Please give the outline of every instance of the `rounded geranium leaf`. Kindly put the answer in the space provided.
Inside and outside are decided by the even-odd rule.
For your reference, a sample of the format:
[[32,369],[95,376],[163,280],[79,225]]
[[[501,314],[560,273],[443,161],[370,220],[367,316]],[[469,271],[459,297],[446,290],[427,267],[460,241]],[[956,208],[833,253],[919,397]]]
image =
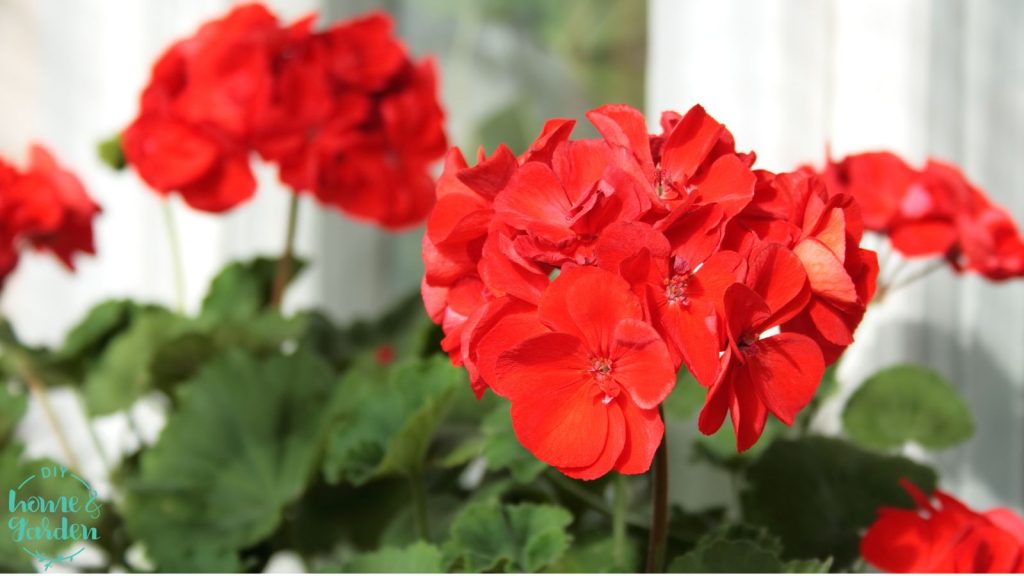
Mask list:
[[843,417],[844,430],[854,440],[867,447],[881,449],[897,448],[908,442],[915,442],[926,448],[938,450],[950,447],[969,439],[975,429],[969,409],[950,384],[941,375],[922,367],[906,365],[886,369],[869,378],[851,397],[844,410]]

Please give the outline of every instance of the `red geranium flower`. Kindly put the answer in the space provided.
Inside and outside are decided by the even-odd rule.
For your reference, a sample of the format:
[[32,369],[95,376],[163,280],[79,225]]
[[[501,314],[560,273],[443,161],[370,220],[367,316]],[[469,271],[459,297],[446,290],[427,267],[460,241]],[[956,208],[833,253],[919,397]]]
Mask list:
[[[571,476],[594,478],[611,469],[638,471],[647,467],[657,444],[644,444],[643,456],[626,464],[620,450],[631,445],[631,430],[652,430],[630,424],[632,415],[655,409],[657,402],[643,396],[639,380],[627,373],[621,382],[609,376],[613,357],[663,353],[665,362],[650,359],[648,375],[666,383],[682,365],[711,390],[700,429],[710,433],[731,410],[742,450],[756,442],[769,411],[788,424],[813,395],[824,368],[824,356],[833,359],[850,340],[875,287],[872,253],[859,250],[861,223],[849,196],[829,194],[809,173],[780,179],[768,172],[752,173],[753,154],[737,154],[731,134],[698,106],[684,116],[667,112],[662,118],[663,135],[648,135],[642,113],[616,104],[588,113],[601,139],[571,139],[573,120],[551,120],[518,160],[503,148],[470,169],[458,152],[450,154],[437,189],[438,199],[423,242],[423,298],[431,318],[445,329],[442,345],[455,365],[464,365],[478,398],[489,388],[511,400],[518,435],[528,449]],[[641,346],[607,336],[619,329],[619,320],[628,321],[631,338],[645,335]],[[581,423],[598,427],[597,438],[584,431]]]
[[825,168],[823,175],[832,194],[848,193],[856,199],[861,208],[865,228],[887,236],[893,248],[907,257],[941,257],[946,259],[956,271],[971,270],[995,281],[1024,275],[1024,238],[1010,215],[1002,208],[991,202],[982,191],[970,183],[956,167],[933,159],[921,170],[915,170],[891,153],[865,153],[850,156]]
[[267,8],[256,4],[237,7],[224,17],[203,25],[196,34],[173,45],[154,66],[152,78],[141,99],[140,113],[123,134],[125,156],[147,183],[163,195],[177,191],[192,208],[212,212],[228,211],[253,196],[256,184],[249,163],[252,150],[278,165],[281,180],[298,192],[311,192],[322,202],[389,229],[406,227],[423,220],[433,203],[433,182],[429,169],[447,148],[432,62],[413,62],[392,32],[391,18],[380,12],[315,33],[313,15],[284,28]]
[[995,509],[982,513],[975,512],[948,494],[937,490],[931,499],[909,482],[903,481],[903,486],[916,502],[917,510],[884,507],[878,511],[878,518],[863,536],[860,547],[865,560],[880,570],[897,573],[993,573],[1024,572],[1024,520],[1008,509]]
[[6,201],[7,221],[16,235],[38,249],[50,251],[62,261],[67,268],[74,270],[73,255],[78,252],[95,254],[92,226],[92,221],[101,209],[87,193],[76,176],[58,165],[50,153],[39,145],[31,147],[28,169],[18,177],[8,191]]
[[644,322],[641,303],[621,278],[597,268],[581,267],[564,270],[543,295],[536,319],[550,331],[528,339],[499,356],[493,390],[511,400],[513,425],[518,438],[534,455],[570,476],[582,479],[598,478],[612,469],[625,473],[646,472],[663,436],[663,424],[656,408],[674,386],[675,376],[666,346],[655,330]]
[[76,176],[58,165],[52,155],[41,146],[35,145],[30,148],[29,165],[23,173],[0,160],[0,283],[17,265],[19,244],[25,243],[37,249],[52,252],[70,271],[75,269],[74,257],[76,253],[95,254],[92,222],[101,209],[88,194]]
[[724,304],[728,335],[728,346],[721,359],[721,367],[718,378],[708,393],[707,400],[699,419],[699,429],[706,434],[712,434],[720,428],[727,412],[731,414],[739,452],[750,448],[761,436],[769,411],[788,426],[792,424],[796,415],[812,398],[823,375],[825,366],[820,349],[812,339],[800,334],[784,332],[769,336],[764,333],[782,324],[802,309],[810,298],[810,289],[807,278],[798,258],[780,245],[772,244],[760,249],[751,260],[746,283],[732,285],[725,291]]

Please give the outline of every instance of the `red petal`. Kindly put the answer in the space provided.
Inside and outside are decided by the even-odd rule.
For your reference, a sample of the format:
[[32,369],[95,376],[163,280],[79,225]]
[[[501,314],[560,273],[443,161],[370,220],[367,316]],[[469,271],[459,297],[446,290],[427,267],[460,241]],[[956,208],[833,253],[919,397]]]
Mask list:
[[221,212],[226,211],[251,198],[255,192],[256,182],[249,165],[248,158],[244,155],[240,154],[226,157],[221,160],[217,167],[201,180],[180,188],[180,193],[187,204],[196,209],[211,212]]
[[755,327],[767,323],[771,311],[760,296],[746,285],[737,283],[729,286],[725,293],[724,300],[724,307],[729,337],[735,343],[742,339],[743,335]]
[[526,263],[516,255],[511,240],[503,234],[490,233],[484,243],[479,268],[480,274],[488,289],[496,296],[511,295],[528,302],[536,304],[548,283],[548,277],[539,271],[536,266]]
[[599,457],[604,449],[608,435],[608,411],[586,371],[587,357],[582,342],[570,335],[553,333],[534,337],[500,356],[496,368],[496,384],[507,393],[512,405],[512,421],[517,436],[521,443],[540,459],[556,467],[580,468],[592,465]]
[[612,160],[609,148],[602,140],[576,140],[567,142],[556,149],[552,159],[552,167],[567,195],[571,204],[576,207],[587,198],[601,179]]
[[659,334],[647,323],[637,320],[626,318],[617,323],[614,332],[614,342],[611,349],[611,359],[613,363],[612,378],[630,394],[633,401],[642,409],[653,409],[665,399],[674,387],[676,379],[668,349]]
[[737,365],[731,363],[732,351],[727,349],[721,361],[718,379],[709,390],[702,410],[698,420],[698,429],[707,436],[715,433],[721,428],[732,401],[733,393],[733,380],[735,376]]
[[508,396],[508,391],[501,387],[500,380],[497,376],[497,370],[498,360],[501,354],[536,336],[544,334],[548,331],[539,321],[535,312],[524,312],[505,316],[482,335],[474,347],[476,355],[475,363],[481,379],[485,382],[500,396]]
[[700,105],[696,105],[677,123],[664,145],[662,155],[662,166],[669,178],[669,182],[686,182],[696,173],[718,141],[725,127],[710,117]]
[[687,304],[670,303],[663,296],[657,296],[658,306],[655,310],[657,324],[665,335],[673,344],[695,378],[705,386],[711,385],[716,380],[719,363],[719,338],[717,328],[717,314],[713,303],[709,301],[691,299]]
[[641,165],[647,169],[653,169],[653,165],[646,120],[641,112],[629,106],[618,104],[613,104],[600,107],[587,113],[587,117],[606,141],[611,144],[631,150]]
[[789,250],[778,244],[769,244],[752,256],[750,262],[750,268],[747,278],[747,284],[764,299],[772,314],[771,324],[779,324],[790,318],[803,308],[810,296],[806,273],[799,258]]
[[757,384],[753,379],[753,374],[754,367],[749,364],[736,367],[733,382],[733,400],[730,410],[730,414],[736,437],[736,445],[738,452],[744,452],[755,444],[762,434],[767,420],[768,411],[757,392]]
[[811,399],[816,391],[824,372],[825,367],[821,352],[813,340],[800,334],[782,333],[775,336],[760,340],[751,345],[745,353],[750,380],[759,398],[776,417],[787,425],[792,425],[797,414]]
[[607,436],[603,449],[595,462],[588,466],[582,467],[559,467],[560,471],[570,477],[581,480],[591,480],[596,479],[608,473],[612,468],[616,466],[622,455],[627,439],[627,426],[622,408],[618,404],[614,403],[607,406],[608,423],[607,428]]
[[919,516],[916,511],[888,508],[880,510],[879,517],[863,536],[860,545],[860,551],[865,560],[877,568],[887,572],[898,573],[918,573],[931,571],[933,567],[929,561],[933,551],[932,534],[926,520]]
[[543,237],[553,242],[562,242],[574,239],[575,233],[570,229],[572,205],[562,186],[550,168],[543,164],[532,162],[523,166],[515,175],[503,191],[495,198],[494,207],[497,214],[506,222],[515,227]]
[[906,256],[920,256],[943,255],[956,243],[956,229],[951,222],[943,219],[921,219],[908,222],[901,222],[893,226],[890,232],[890,240],[894,248]]
[[502,143],[490,157],[478,163],[475,167],[463,169],[457,173],[458,180],[484,198],[489,200],[494,198],[507,184],[515,172],[518,166],[515,155]]
[[543,294],[539,307],[540,320],[554,330],[577,335],[584,340],[590,353],[609,356],[612,349],[614,332],[621,319],[633,319],[642,320],[642,309],[639,299],[631,292],[628,284],[620,277],[604,270],[592,267],[564,268]]
[[624,447],[618,460],[615,464],[615,469],[623,474],[641,474],[648,471],[655,454],[663,439],[664,433],[664,425],[657,409],[643,410],[625,398],[621,396],[617,404],[621,406],[625,419],[626,438]]
[[698,203],[713,203],[721,205],[726,215],[730,217],[736,215],[750,202],[753,197],[756,179],[753,173],[737,155],[729,154],[720,157],[712,163],[707,173],[695,183],[699,196]]
[[539,162],[550,164],[553,152],[559,144],[567,141],[575,125],[575,120],[565,119],[553,119],[546,122],[541,132],[524,155],[523,162]]
[[215,143],[187,124],[172,120],[142,116],[124,132],[124,152],[129,163],[135,167],[141,177],[151,186],[160,192],[169,192],[193,183],[206,175],[214,166],[221,153]]
[[816,239],[810,238],[802,241],[795,247],[793,251],[802,263],[812,290],[816,294],[837,302],[851,304],[857,302],[858,298],[855,286],[847,271],[837,255],[830,251],[826,245]]

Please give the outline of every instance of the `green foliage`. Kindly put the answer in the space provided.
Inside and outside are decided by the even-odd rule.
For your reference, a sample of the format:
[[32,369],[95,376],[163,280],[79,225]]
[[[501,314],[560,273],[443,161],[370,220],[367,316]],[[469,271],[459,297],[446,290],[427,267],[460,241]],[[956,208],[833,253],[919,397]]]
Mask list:
[[84,384],[85,402],[91,415],[104,415],[129,408],[133,403],[152,389],[154,383],[150,369],[150,364],[160,347],[186,331],[188,327],[188,320],[170,311],[158,307],[136,310],[128,327],[112,337],[95,364],[89,368]]
[[567,550],[571,539],[566,530],[573,518],[567,510],[556,506],[531,504],[503,505],[493,502],[482,502],[468,507],[456,518],[451,527],[451,538],[445,549],[446,555],[464,571],[473,572],[501,570],[512,572],[536,572],[556,562]]
[[[259,315],[269,305],[278,264],[278,259],[259,257],[248,261],[234,262],[225,267],[213,280],[208,292],[203,301],[200,316],[200,321],[207,324],[217,324],[247,321]],[[294,280],[306,266],[305,260],[293,259],[290,268],[289,282]]]
[[0,380],[0,449],[6,446],[19,422],[25,413],[27,406],[27,397],[22,393],[16,391]]
[[931,469],[901,457],[877,455],[838,439],[811,437],[798,440],[775,440],[746,473],[747,488],[742,494],[742,506],[746,520],[770,529],[782,539],[786,558],[833,557],[837,568],[846,568],[858,555],[859,533],[875,519],[877,509],[883,505],[910,507],[912,503],[899,484],[900,479],[907,478],[926,491],[935,487],[936,475]]
[[444,466],[457,466],[465,464],[477,456],[482,456],[486,460],[488,470],[493,472],[507,470],[515,480],[521,483],[530,483],[548,468],[547,464],[539,460],[521,445],[515,435],[508,406],[503,403],[489,412],[480,425],[480,433],[463,442],[442,460]]
[[358,555],[344,565],[344,572],[361,573],[436,573],[444,571],[441,551],[433,545],[421,541],[404,548],[400,548],[387,546],[375,551]]
[[338,385],[333,408],[334,420],[324,465],[325,476],[332,482],[346,480],[355,484],[362,484],[373,478],[391,473],[407,476],[417,475],[422,470],[430,443],[436,429],[450,406],[455,392],[469,393],[463,370],[454,368],[444,357],[436,356],[425,360],[411,359],[384,366],[367,359],[350,369]]
[[785,561],[781,559],[782,545],[780,541],[763,529],[759,530],[741,526],[730,526],[712,532],[701,538],[694,549],[670,562],[669,573],[827,573],[831,565],[831,559],[821,560],[793,560]]
[[142,307],[128,300],[108,300],[94,306],[80,322],[70,330],[59,353],[61,357],[69,360],[78,359],[85,359],[102,351],[112,338],[118,333],[127,328],[136,312]]
[[686,368],[682,367],[677,374],[677,382],[673,390],[663,405],[666,418],[676,420],[686,420],[695,416],[704,405],[707,391],[689,372]]
[[937,450],[953,446],[970,438],[975,430],[969,409],[950,384],[936,372],[917,366],[905,365],[884,369],[870,378],[850,397],[843,414],[844,430],[849,437],[865,447],[879,449],[898,448],[908,442],[915,442],[926,448]]
[[623,558],[616,558],[615,543],[614,538],[601,538],[586,542],[574,540],[573,544],[558,562],[552,566],[549,571],[569,573],[602,573],[635,572],[640,569],[643,558],[640,545],[636,540],[627,539]]
[[305,353],[259,359],[236,350],[209,364],[190,382],[179,389],[181,400],[178,412],[170,419],[157,444],[142,455],[140,472],[125,483],[126,495],[123,510],[129,532],[146,544],[148,552],[162,570],[235,570],[242,567],[238,552],[272,535],[281,522],[284,508],[300,498],[313,474],[326,431],[326,412],[320,408],[327,403],[331,386],[330,370],[320,361]]

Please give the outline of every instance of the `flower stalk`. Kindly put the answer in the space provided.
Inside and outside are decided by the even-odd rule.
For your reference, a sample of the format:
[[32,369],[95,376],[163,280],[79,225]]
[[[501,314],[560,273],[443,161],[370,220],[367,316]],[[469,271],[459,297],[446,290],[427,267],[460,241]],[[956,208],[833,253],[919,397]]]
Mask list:
[[287,285],[292,272],[294,253],[294,248],[298,217],[299,197],[298,193],[293,193],[290,200],[288,212],[285,245],[281,256],[278,261],[273,283],[270,304],[273,310],[280,310]]
[[175,306],[178,313],[185,313],[185,281],[184,268],[179,236],[172,206],[169,199],[165,199],[162,203],[162,211],[171,254],[174,284]]
[[[645,573],[655,573],[664,571],[666,553],[668,518],[668,458],[667,437],[664,437],[655,455],[651,470],[652,511]],[[663,409],[659,407],[663,419]]]

